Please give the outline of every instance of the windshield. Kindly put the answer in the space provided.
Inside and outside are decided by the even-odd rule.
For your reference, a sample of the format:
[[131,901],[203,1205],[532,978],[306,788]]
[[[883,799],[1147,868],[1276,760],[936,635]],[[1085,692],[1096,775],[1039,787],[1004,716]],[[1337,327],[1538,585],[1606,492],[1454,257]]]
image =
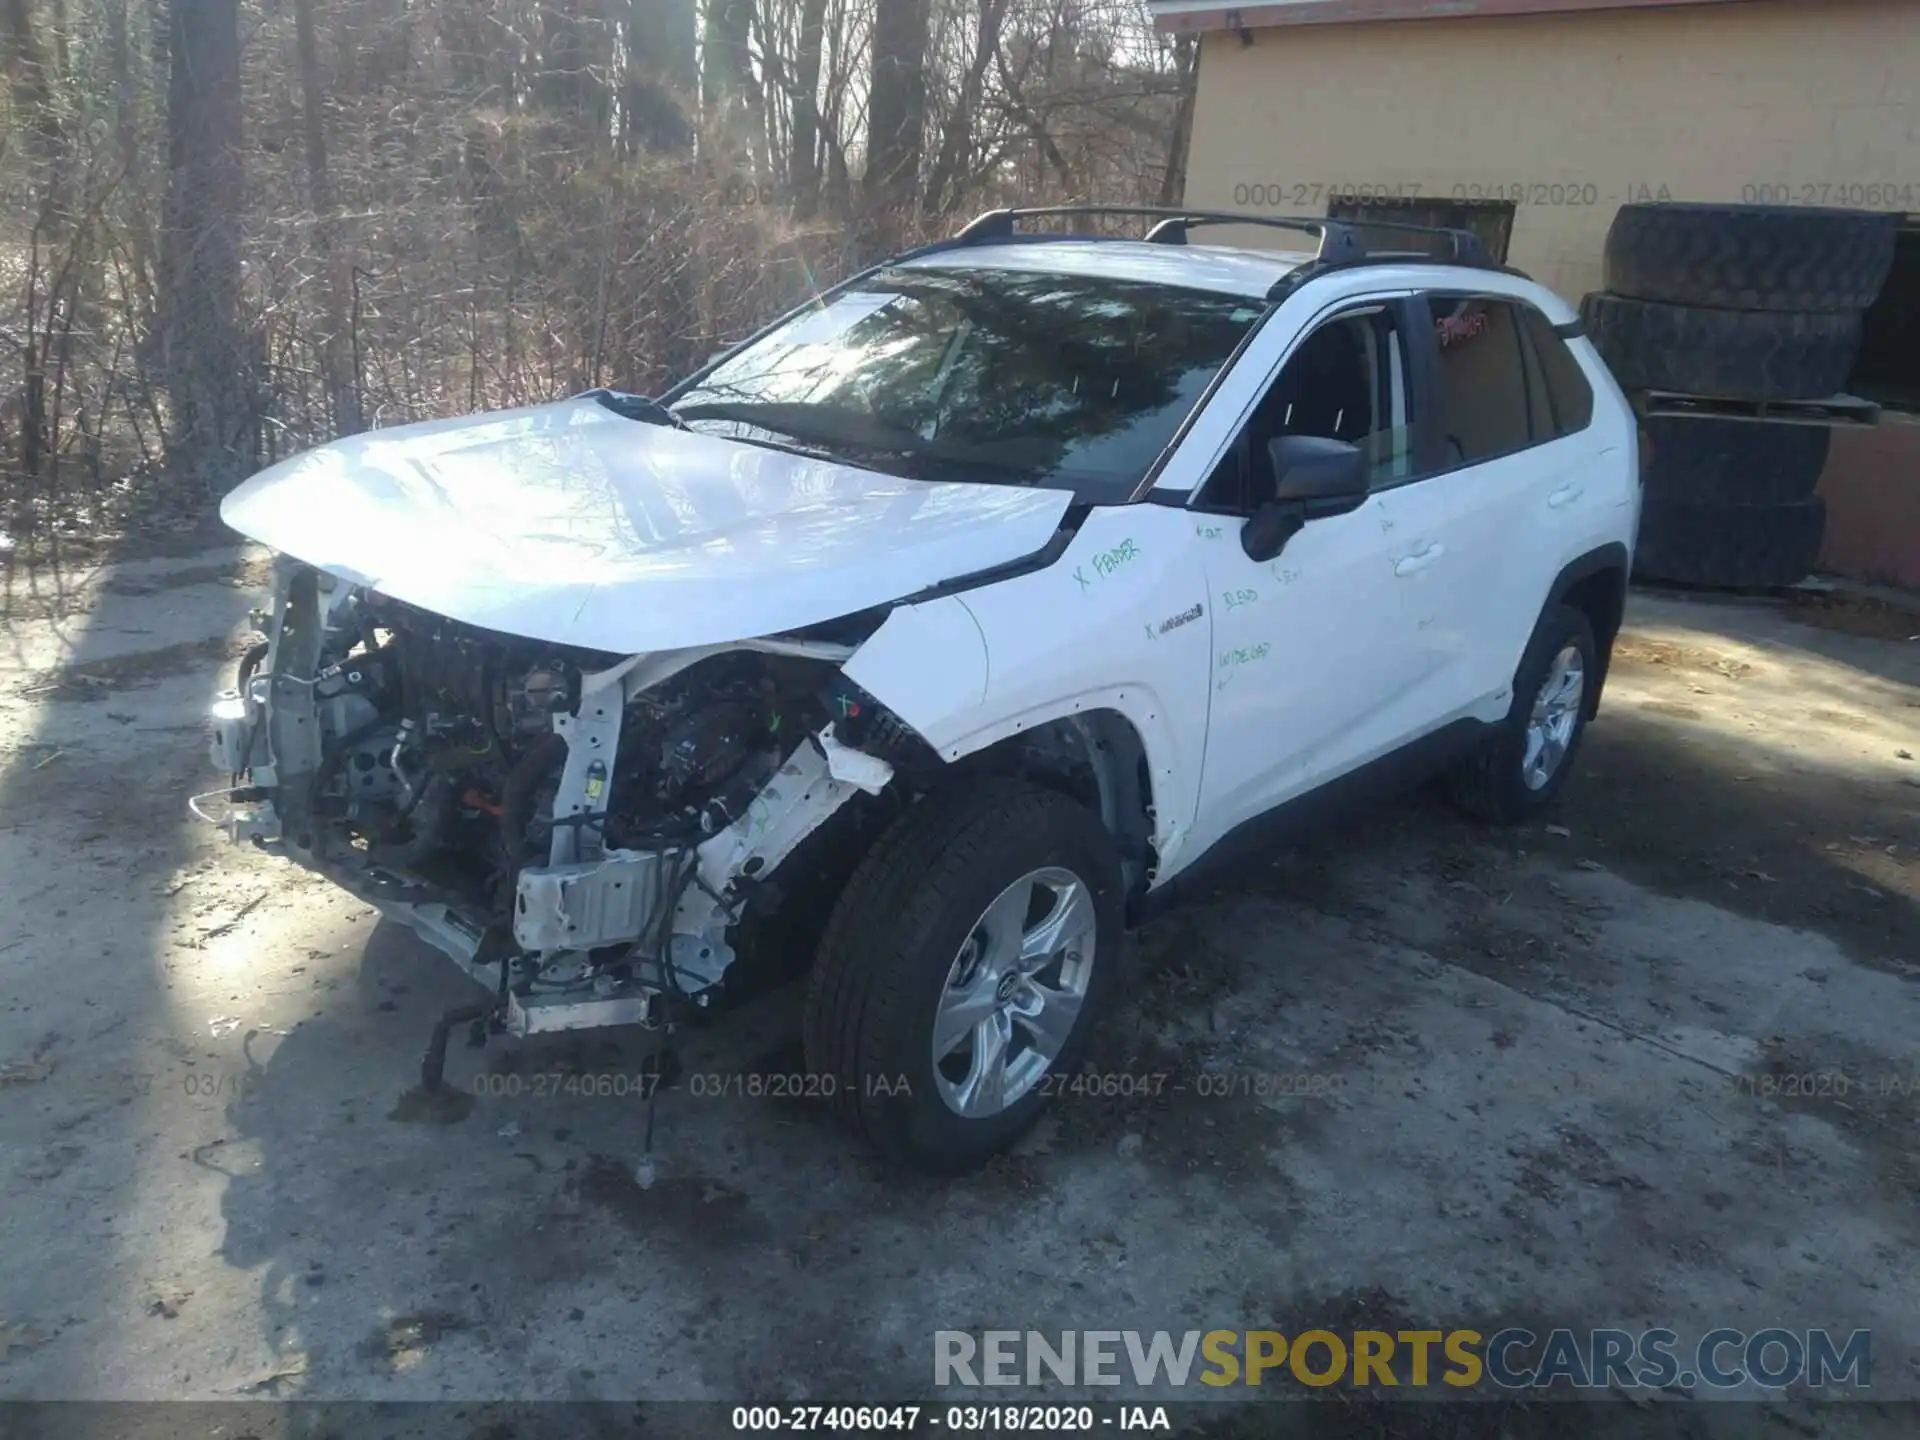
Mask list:
[[866,468],[926,479],[957,479],[1069,489],[1093,504],[1126,500],[1264,307],[1250,299],[1148,283],[1061,274],[900,269],[879,274],[790,322],[728,360],[673,399],[672,412],[692,429],[826,456]]

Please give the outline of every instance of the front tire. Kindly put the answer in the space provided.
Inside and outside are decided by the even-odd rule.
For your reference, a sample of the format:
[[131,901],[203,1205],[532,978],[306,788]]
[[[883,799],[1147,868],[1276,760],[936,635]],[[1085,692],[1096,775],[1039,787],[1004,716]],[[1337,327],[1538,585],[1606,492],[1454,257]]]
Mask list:
[[876,842],[838,902],[822,943],[804,1011],[803,1034],[809,1067],[830,1079],[841,1109],[883,1153],[938,1174],[963,1174],[1010,1146],[1039,1116],[1052,1086],[1078,1069],[1119,959],[1123,924],[1121,866],[1100,820],[1072,798],[1016,780],[998,778],[920,801]]
[[1542,616],[1515,675],[1513,706],[1494,733],[1447,777],[1453,803],[1478,818],[1511,823],[1534,815],[1554,800],[1569,778],[1591,707],[1591,693],[1599,678],[1596,643],[1586,614],[1571,606],[1553,605]]

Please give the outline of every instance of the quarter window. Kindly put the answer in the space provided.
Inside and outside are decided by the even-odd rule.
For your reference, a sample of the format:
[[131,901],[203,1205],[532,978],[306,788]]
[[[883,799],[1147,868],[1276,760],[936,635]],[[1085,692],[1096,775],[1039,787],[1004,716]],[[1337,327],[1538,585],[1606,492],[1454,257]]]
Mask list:
[[1522,306],[1521,311],[1527,334],[1544,380],[1547,406],[1553,428],[1537,434],[1537,438],[1555,438],[1582,431],[1591,423],[1594,401],[1591,385],[1572,352],[1544,315],[1530,306]]

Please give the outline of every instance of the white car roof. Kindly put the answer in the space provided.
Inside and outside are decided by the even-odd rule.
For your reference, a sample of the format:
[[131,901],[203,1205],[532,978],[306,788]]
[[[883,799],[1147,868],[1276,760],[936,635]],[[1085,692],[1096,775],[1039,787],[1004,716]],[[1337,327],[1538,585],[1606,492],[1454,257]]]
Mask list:
[[[1262,300],[1277,282],[1314,260],[1312,253],[1203,245],[1174,245],[1125,240],[1063,239],[961,246],[897,261],[902,268],[1014,271],[1099,276],[1176,286]],[[1392,290],[1463,290],[1524,300],[1540,309],[1556,326],[1578,320],[1578,310],[1560,296],[1517,271],[1424,262],[1410,263],[1383,256],[1367,264],[1338,267],[1323,278],[1339,294]]]
[[900,262],[903,268],[1015,271],[1092,276],[1163,284],[1261,300],[1275,283],[1314,258],[1307,252],[1257,250],[1205,245],[1166,245],[1138,240],[1070,240],[972,245],[918,256]]

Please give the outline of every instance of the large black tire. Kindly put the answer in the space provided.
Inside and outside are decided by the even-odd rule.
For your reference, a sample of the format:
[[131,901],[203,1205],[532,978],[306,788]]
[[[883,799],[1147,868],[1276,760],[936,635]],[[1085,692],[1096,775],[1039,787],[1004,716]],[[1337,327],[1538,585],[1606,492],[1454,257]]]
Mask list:
[[1649,499],[1644,505],[1634,563],[1634,578],[1717,588],[1766,588],[1796,584],[1814,571],[1824,537],[1826,513],[1824,498],[1817,496],[1787,505],[1729,507],[1668,500],[1656,503]]
[[1605,289],[1622,296],[1669,304],[1752,311],[1848,313],[1864,311],[1874,302],[1893,264],[1897,217],[1891,214],[1835,209],[1707,204],[1644,204],[1622,206],[1611,227],[1605,245]]
[[1677,306],[1594,292],[1583,299],[1582,314],[1589,335],[1624,390],[1650,389],[1749,399],[1818,399],[1843,390],[1861,344],[1861,317],[1856,314],[1746,312]]
[[1020,877],[1048,866],[1070,871],[1091,893],[1096,927],[1091,979],[1076,1023],[1046,1074],[1056,1083],[1078,1070],[1122,953],[1122,866],[1100,818],[1070,797],[1017,780],[993,778],[923,799],[884,833],[862,862],[836,906],[820,949],[803,1015],[803,1037],[809,1069],[830,1086],[840,1109],[886,1155],[938,1174],[964,1173],[1011,1145],[1039,1116],[1050,1090],[1042,1083],[992,1118],[964,1118],[940,1096],[932,1051],[934,1017],[957,957],[989,904]]
[[1828,427],[1655,417],[1645,422],[1649,455],[1642,477],[1649,502],[1677,501],[1730,506],[1778,505],[1801,501],[1813,494],[1828,459],[1832,431]]
[[[1553,802],[1568,781],[1594,704],[1593,689],[1601,680],[1597,642],[1586,614],[1573,606],[1554,604],[1543,612],[1515,673],[1511,710],[1494,732],[1445,777],[1449,796],[1458,807],[1477,818],[1506,823],[1527,819]],[[1536,703],[1558,657],[1570,647],[1578,653],[1585,681],[1570,740],[1543,785],[1530,785],[1526,777],[1528,734]]]

